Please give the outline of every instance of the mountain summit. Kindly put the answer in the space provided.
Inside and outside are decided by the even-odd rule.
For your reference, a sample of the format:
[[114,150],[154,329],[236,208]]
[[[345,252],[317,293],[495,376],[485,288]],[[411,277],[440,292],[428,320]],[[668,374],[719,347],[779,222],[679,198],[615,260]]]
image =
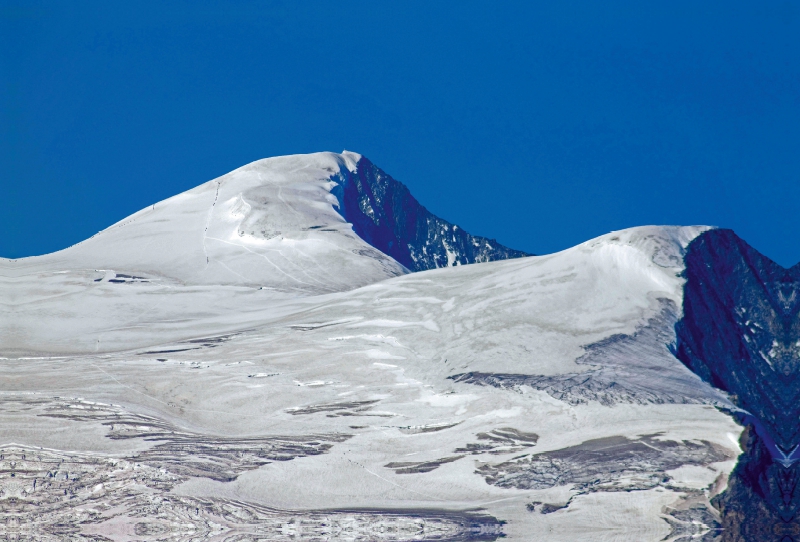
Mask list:
[[43,269],[110,269],[131,276],[152,275],[176,280],[185,285],[230,285],[265,288],[294,295],[310,295],[348,290],[413,271],[526,256],[483,237],[473,237],[456,226],[431,214],[410,194],[407,188],[358,154],[325,152],[263,159],[244,166],[218,178],[139,211],[78,244],[53,254],[17,260],[0,260],[0,269],[16,277]]
[[[15,288],[6,288],[0,298],[5,314],[0,319],[0,332],[5,353],[15,356],[46,352],[108,351],[130,345],[190,336],[202,319],[205,333],[247,327],[266,304],[275,305],[290,300],[356,289],[415,271],[524,256],[487,239],[475,237],[426,211],[403,186],[359,154],[327,152],[262,159],[139,211],[82,242],[56,253],[16,260],[0,259],[0,278],[12,280]],[[72,300],[62,304],[61,294]],[[41,292],[60,292],[57,297]]]

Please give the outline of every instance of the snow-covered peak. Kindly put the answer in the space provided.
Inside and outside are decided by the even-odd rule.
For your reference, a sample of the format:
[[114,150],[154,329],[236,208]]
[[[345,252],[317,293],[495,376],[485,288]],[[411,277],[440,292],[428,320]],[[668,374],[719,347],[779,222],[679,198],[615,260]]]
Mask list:
[[362,159],[362,155],[350,151],[344,150],[341,155],[343,161],[345,166],[351,173],[355,173],[357,170],[357,166],[358,162]]
[[340,154],[328,152],[261,159],[239,168],[223,176],[148,207],[120,221],[87,240],[57,253],[14,261],[0,260],[0,266],[13,276],[49,269],[108,269],[125,274],[162,276],[187,284],[240,285],[304,295],[347,290],[412,271],[525,256],[523,252],[511,250],[490,239],[473,236],[454,225],[431,214],[400,184],[359,154],[345,150]]
[[305,294],[316,294],[350,289],[404,273],[404,267],[359,238],[337,210],[340,203],[332,192],[350,172],[360,157],[353,153],[338,154],[326,152],[264,159],[246,165],[218,178],[141,210],[83,242],[57,253],[11,262],[12,269],[110,269],[128,274],[164,276],[188,284],[242,285]]

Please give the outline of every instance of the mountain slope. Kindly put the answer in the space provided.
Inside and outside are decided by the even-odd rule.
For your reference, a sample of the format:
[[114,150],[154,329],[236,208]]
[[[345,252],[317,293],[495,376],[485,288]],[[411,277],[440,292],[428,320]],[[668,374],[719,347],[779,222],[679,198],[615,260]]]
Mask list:
[[352,223],[354,230],[361,238],[413,271],[522,257],[532,255],[508,248],[491,239],[471,235],[458,227],[432,214],[413,197],[405,185],[397,181],[377,167],[364,156],[358,160],[355,170],[348,171],[342,187],[337,189],[344,218]]
[[[736,413],[748,404],[713,387],[699,367],[716,368],[719,333],[707,326],[709,301],[721,290],[742,302],[738,290],[719,287],[739,280],[753,258],[706,258],[703,238],[716,239],[702,227],[644,227],[614,232],[549,256],[509,259],[522,254],[469,235],[428,213],[402,186],[359,155],[322,153],[261,160],[137,213],[83,243],[54,254],[0,264],[0,539],[56,541],[68,533],[77,540],[217,540],[477,540],[624,541],[676,540],[715,529],[718,519],[709,502],[723,489],[738,453]],[[794,293],[785,273],[769,272],[771,303]],[[684,343],[713,359],[676,359]],[[771,333],[754,342],[762,353],[779,335]],[[758,293],[759,280],[747,282],[747,292]],[[732,318],[710,311],[720,326]],[[761,323],[781,323],[763,310]],[[691,335],[682,334],[680,322],[691,323]],[[479,265],[455,265],[504,257]],[[749,465],[764,465],[751,453]]]
[[[744,540],[770,540],[777,531],[791,536],[800,533],[800,494],[795,489],[800,476],[800,393],[800,264],[787,269],[765,257],[730,230],[706,231],[689,245],[685,261],[684,317],[678,324],[675,354],[687,367],[717,388],[729,393],[734,404],[742,410],[736,413],[737,418],[748,430],[742,440],[744,452],[731,478],[730,490],[719,497],[727,532],[740,534]],[[787,536],[782,541],[798,540]]]
[[[405,274],[349,291],[278,299],[253,288],[206,285],[158,287],[150,283],[106,282],[71,296],[68,289],[82,287],[78,275],[59,274],[61,282],[51,284],[38,320],[28,319],[25,340],[35,347],[70,351],[69,356],[3,360],[4,391],[0,396],[0,451],[9,461],[26,467],[15,472],[14,487],[33,488],[25,499],[43,505],[10,512],[19,526],[43,523],[120,540],[159,540],[165,532],[181,542],[196,539],[344,540],[496,540],[502,532],[509,540],[655,541],[673,538],[670,523],[700,529],[714,525],[712,514],[700,514],[734,465],[737,424],[716,406],[731,407],[726,396],[702,381],[669,352],[683,300],[683,250],[704,228],[645,227],[611,233],[557,254]],[[107,299],[115,300],[102,319],[88,320]],[[164,340],[177,325],[184,339]],[[53,314],[82,310],[80,315],[59,319]],[[683,522],[688,514],[696,514],[698,522]]]
[[407,189],[358,154],[346,152],[285,156],[256,161],[223,176],[137,212],[83,242],[53,254],[17,260],[0,260],[0,268],[6,275],[16,276],[41,270],[102,269],[133,276],[144,275],[175,279],[184,284],[206,284],[263,287],[282,292],[305,295],[347,290],[412,271],[524,256],[489,240],[468,235],[459,228],[431,214],[412,197]]
[[[408,273],[410,269],[382,251],[371,229],[362,227],[355,213],[344,210],[358,207],[361,196],[398,205],[391,216],[399,221],[404,212],[413,235],[403,235],[404,222],[394,222],[392,231],[403,237],[407,251],[427,257],[408,263],[411,269],[476,261],[523,254],[513,251],[473,247],[481,238],[473,238],[423,209],[401,184],[391,180],[360,155],[346,152],[286,156],[260,160],[133,214],[83,242],[53,254],[17,260],[0,260],[0,308],[0,335],[6,355],[20,356],[50,353],[105,352],[143,344],[191,337],[192,332],[220,332],[245,326],[258,319],[265,303],[277,314],[282,303],[295,298],[346,291]],[[341,215],[355,215],[355,227]]]
[[135,276],[176,280],[183,285],[232,285],[264,288],[295,295],[311,295],[350,289],[408,272],[400,264],[373,248],[357,236],[337,211],[338,200],[330,193],[342,175],[356,165],[350,156],[331,153],[318,153],[273,158],[257,161],[135,213],[85,241],[62,251],[44,256],[5,262],[5,267],[18,274],[40,270],[99,269]]

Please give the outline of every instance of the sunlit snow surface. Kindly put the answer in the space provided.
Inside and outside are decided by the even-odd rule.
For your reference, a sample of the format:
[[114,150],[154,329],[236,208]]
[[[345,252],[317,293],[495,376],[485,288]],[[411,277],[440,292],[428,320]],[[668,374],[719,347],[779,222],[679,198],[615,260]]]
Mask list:
[[46,256],[2,263],[0,442],[0,539],[33,540],[300,540],[493,540],[502,534],[511,540],[662,540],[709,533],[717,524],[708,499],[723,489],[738,454],[739,426],[715,407],[733,407],[726,396],[705,384],[669,353],[682,305],[684,248],[703,228],[643,227],[612,233],[557,254],[411,273],[360,239],[340,215],[332,189],[340,175],[355,168],[359,155],[323,153],[259,161],[142,211],[77,246]]

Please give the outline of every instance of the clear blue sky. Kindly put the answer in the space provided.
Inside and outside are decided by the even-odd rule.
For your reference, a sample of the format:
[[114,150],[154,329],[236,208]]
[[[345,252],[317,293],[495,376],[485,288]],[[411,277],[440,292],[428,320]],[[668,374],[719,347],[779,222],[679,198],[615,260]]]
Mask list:
[[48,2],[0,0],[0,256],[15,257],[47,253],[77,242],[135,211],[256,159],[276,155],[346,149],[360,152],[406,185],[435,214],[512,247],[542,254],[557,251],[614,229],[646,224],[710,224],[732,228],[755,247],[784,266],[800,261],[800,5],[796,2],[522,2],[373,2]]

